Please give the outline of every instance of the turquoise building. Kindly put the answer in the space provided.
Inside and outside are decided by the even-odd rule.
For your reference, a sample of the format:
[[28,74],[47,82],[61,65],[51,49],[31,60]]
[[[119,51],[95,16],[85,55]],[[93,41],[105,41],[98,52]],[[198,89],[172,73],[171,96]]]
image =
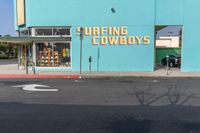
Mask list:
[[[80,60],[82,60],[82,71],[89,71],[91,60],[91,67],[92,71],[97,72],[97,71],[104,72],[110,71],[115,72],[153,72],[156,68],[156,52],[155,41],[156,27],[175,25],[183,27],[182,31],[181,56],[182,54],[181,71],[188,72],[200,71],[200,41],[199,43],[200,27],[197,25],[200,24],[200,16],[199,14],[200,0],[14,0],[15,14],[15,27],[18,32],[20,37],[43,38],[38,41],[33,41],[26,44],[19,44],[19,65],[21,69],[25,66],[27,58],[33,62],[37,70],[52,71],[80,71]],[[80,27],[83,27],[83,33],[82,48],[81,50]],[[82,59],[80,54],[82,51]],[[51,38],[49,40],[45,38]]]

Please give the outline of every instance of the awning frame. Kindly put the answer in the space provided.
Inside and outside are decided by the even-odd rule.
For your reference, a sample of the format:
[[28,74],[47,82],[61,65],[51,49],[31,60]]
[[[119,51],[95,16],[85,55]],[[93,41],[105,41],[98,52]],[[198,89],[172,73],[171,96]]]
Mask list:
[[15,45],[20,44],[24,45],[28,44],[32,44],[34,42],[51,42],[60,41],[64,41],[68,42],[66,41],[71,41],[71,37],[0,37],[0,43],[9,44],[13,44]]

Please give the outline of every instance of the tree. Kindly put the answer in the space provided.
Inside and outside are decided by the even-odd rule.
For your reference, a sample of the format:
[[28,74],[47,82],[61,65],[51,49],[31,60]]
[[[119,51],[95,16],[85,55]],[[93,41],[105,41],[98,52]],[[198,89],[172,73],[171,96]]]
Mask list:
[[3,36],[5,37],[11,37],[11,35],[10,34],[6,34],[6,35]]
[[[15,49],[17,49],[15,45],[14,47],[13,44],[10,44],[0,43],[0,52],[6,55],[4,56],[8,58],[12,57],[12,58],[17,55],[15,55],[15,54],[17,50]],[[11,35],[10,34],[6,34],[6,35],[3,36],[5,37],[11,37]]]

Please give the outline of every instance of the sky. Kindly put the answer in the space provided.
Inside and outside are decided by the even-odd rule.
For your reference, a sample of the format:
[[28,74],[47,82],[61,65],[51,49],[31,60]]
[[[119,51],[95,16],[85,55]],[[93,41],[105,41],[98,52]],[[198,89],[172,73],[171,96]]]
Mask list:
[[0,0],[0,35],[4,35],[9,34],[13,36],[16,36],[16,32],[14,26],[14,11],[13,7],[14,9],[13,2],[15,0]]
[[182,26],[166,26],[168,27],[161,29],[163,30],[158,31],[157,37],[162,36],[179,36],[180,32],[179,31],[181,30]]

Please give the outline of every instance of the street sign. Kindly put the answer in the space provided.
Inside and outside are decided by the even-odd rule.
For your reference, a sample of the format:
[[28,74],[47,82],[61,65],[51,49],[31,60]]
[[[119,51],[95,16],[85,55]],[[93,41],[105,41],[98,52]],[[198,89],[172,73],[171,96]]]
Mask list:
[[27,91],[40,92],[55,92],[60,90],[56,89],[39,89],[35,87],[49,88],[49,86],[36,84],[30,84],[26,85],[23,85],[11,86],[17,88],[23,88],[21,89]]
[[84,30],[81,26],[80,31],[80,39],[82,42],[83,38],[83,30]]

